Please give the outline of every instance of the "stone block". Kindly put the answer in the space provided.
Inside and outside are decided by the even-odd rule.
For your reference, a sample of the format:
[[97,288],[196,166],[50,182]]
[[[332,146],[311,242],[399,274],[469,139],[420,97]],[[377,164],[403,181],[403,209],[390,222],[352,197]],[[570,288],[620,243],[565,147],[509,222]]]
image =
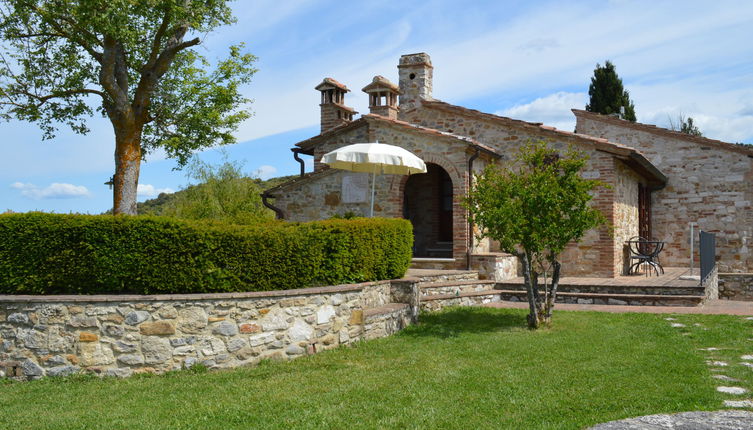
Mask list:
[[353,310],[351,313],[351,318],[350,316],[349,324],[354,325],[362,325],[363,323],[363,311],[361,310]]
[[178,322],[177,327],[181,332],[193,334],[200,333],[208,326],[208,317],[206,313],[202,308],[194,307],[190,308],[182,309],[178,312]]
[[260,321],[263,330],[266,331],[283,330],[288,328],[287,317],[282,311],[279,310],[275,312],[268,312]]
[[133,370],[129,368],[116,368],[112,369],[108,369],[105,373],[106,376],[113,377],[124,378],[129,377],[133,374]]
[[252,347],[260,346],[274,341],[275,337],[273,333],[263,333],[249,337],[249,342]]
[[115,325],[106,325],[104,328],[105,333],[109,336],[114,337],[121,337],[125,334],[125,330],[123,327]]
[[153,322],[143,323],[139,326],[139,330],[142,335],[154,336],[158,336],[173,335],[176,331],[174,326],[171,322],[165,321],[157,321]]
[[188,355],[192,355],[196,353],[196,349],[194,346],[188,345],[187,346],[183,346],[175,348],[173,351],[173,355],[182,356]]
[[117,361],[129,365],[140,365],[145,363],[144,357],[140,354],[127,354],[125,355],[121,355],[117,357]]
[[6,317],[7,321],[8,322],[18,324],[29,324],[30,321],[28,315],[23,313],[11,313]]
[[294,344],[290,344],[286,349],[286,354],[291,355],[300,355],[305,353],[307,351],[302,347],[301,346]]
[[226,336],[234,336],[238,334],[238,326],[234,323],[228,321],[224,321],[213,328],[212,332],[219,335]]
[[234,338],[236,339],[232,339],[227,343],[227,347],[226,347],[229,352],[234,352],[239,350],[248,345],[248,344],[247,340],[240,338]]
[[149,312],[145,311],[132,311],[125,315],[124,322],[129,325],[136,325],[141,323],[147,320],[150,316]]
[[310,340],[313,336],[314,330],[312,327],[302,320],[296,319],[293,324],[288,331],[288,336],[290,340],[294,342]]
[[178,317],[178,314],[176,310],[173,306],[164,306],[159,309],[158,314],[161,318],[168,319],[174,319]]
[[99,339],[98,335],[94,333],[84,332],[80,332],[79,335],[79,341],[82,342],[95,342]]
[[117,352],[121,353],[132,352],[136,350],[137,346],[135,343],[128,343],[120,341],[116,341],[116,342],[112,344],[112,348]]
[[239,326],[239,331],[244,334],[257,333],[261,331],[261,328],[256,324],[248,323],[244,323]]
[[98,319],[103,322],[109,322],[117,324],[121,324],[124,322],[124,318],[122,315],[115,313],[106,315],[98,317],[100,318]]
[[330,305],[323,305],[317,312],[317,324],[324,324],[329,322],[331,318],[336,315],[335,308]]
[[[108,347],[99,342],[84,342],[79,344],[79,364],[84,367],[108,365],[114,363],[115,359],[112,350]],[[68,359],[72,364],[76,364],[74,360]]]
[[173,350],[168,339],[155,336],[146,336],[142,338],[141,348],[146,364],[160,364],[165,362],[170,359],[171,359]]

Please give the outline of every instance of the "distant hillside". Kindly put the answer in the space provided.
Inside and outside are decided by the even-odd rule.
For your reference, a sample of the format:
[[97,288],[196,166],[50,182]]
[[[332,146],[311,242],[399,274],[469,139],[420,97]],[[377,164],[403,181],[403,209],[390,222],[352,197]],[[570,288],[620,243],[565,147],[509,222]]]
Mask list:
[[[138,214],[162,215],[162,209],[168,205],[174,200],[186,192],[185,189],[170,194],[162,193],[158,197],[137,203]],[[262,180],[257,178],[244,178],[245,180],[252,181],[258,185],[259,189],[263,191],[276,186],[297,177],[297,175],[289,175],[291,176],[286,176],[271,178],[266,180]],[[203,183],[196,185],[192,185],[186,188],[202,187]]]

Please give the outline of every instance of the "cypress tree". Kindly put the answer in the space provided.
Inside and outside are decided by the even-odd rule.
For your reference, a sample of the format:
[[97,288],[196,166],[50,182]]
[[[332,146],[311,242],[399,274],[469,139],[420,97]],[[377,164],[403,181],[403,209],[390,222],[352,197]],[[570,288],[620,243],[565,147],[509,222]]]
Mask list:
[[[636,120],[634,105],[630,99],[628,91],[624,90],[622,80],[618,77],[615,67],[608,59],[603,67],[597,63],[589,88],[589,94],[590,98],[589,102],[586,106],[586,111],[608,115],[613,114],[617,114],[623,119],[635,122]],[[624,107],[624,111],[620,110]]]

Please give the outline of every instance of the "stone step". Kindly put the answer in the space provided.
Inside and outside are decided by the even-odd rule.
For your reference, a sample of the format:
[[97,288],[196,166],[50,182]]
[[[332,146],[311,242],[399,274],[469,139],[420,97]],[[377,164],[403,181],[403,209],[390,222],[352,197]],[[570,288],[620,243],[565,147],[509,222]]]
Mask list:
[[384,337],[397,332],[408,326],[415,321],[415,316],[409,304],[403,303],[388,303],[381,306],[363,310],[363,339],[372,339]]
[[[631,286],[609,285],[584,285],[560,284],[558,288],[558,293],[578,293],[601,294],[622,294],[645,295],[670,296],[704,296],[705,291],[704,287],[698,286],[679,287],[675,286]],[[525,286],[518,282],[508,282],[502,281],[497,283],[496,288],[502,290],[525,291]]]
[[452,294],[454,295],[459,293],[480,291],[487,290],[493,290],[495,286],[496,282],[492,280],[463,280],[459,281],[452,281],[428,283],[419,283],[419,289],[423,297],[433,295]]
[[479,279],[478,271],[454,270],[439,270],[417,269],[409,269],[405,276],[401,279],[392,282],[404,282],[419,283],[419,285],[423,285],[446,282],[452,282],[475,281]]
[[413,269],[432,270],[451,270],[455,268],[457,263],[453,258],[437,258],[432,257],[428,258],[412,258],[410,267]]
[[[704,296],[690,295],[671,295],[637,294],[595,293],[582,293],[558,292],[556,303],[585,304],[651,306],[696,306],[701,304],[704,300]],[[526,291],[518,290],[496,290],[500,294],[501,300],[523,302],[527,300],[527,295]]]
[[494,296],[500,297],[502,292],[500,290],[490,289],[475,291],[471,291],[455,293],[436,294],[430,295],[422,295],[420,299],[421,302],[436,301],[458,298],[471,297]]
[[371,318],[389,314],[407,309],[410,307],[409,304],[403,303],[387,303],[387,304],[377,307],[365,309],[363,313],[364,320],[367,320]]
[[447,306],[473,306],[500,301],[500,292],[492,289],[478,291],[470,291],[454,294],[438,294],[423,296],[420,299],[420,309],[426,311],[435,311]]

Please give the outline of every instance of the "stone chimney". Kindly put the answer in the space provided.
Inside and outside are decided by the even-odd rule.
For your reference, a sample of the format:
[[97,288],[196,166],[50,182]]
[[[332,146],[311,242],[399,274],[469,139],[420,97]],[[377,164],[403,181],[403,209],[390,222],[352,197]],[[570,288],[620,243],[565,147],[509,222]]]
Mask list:
[[321,101],[320,105],[321,111],[321,134],[338,126],[351,122],[356,111],[351,108],[344,105],[344,94],[350,91],[346,86],[331,78],[325,78],[315,89],[321,92]]
[[382,76],[379,75],[374,77],[371,83],[361,90],[369,95],[369,109],[371,114],[379,115],[391,119],[397,119],[397,114],[399,109],[397,105],[400,92],[399,87]]
[[424,53],[402,55],[398,64],[399,73],[399,88],[400,92],[399,105],[401,113],[406,113],[421,106],[421,100],[432,100],[432,90],[433,68],[429,54]]

